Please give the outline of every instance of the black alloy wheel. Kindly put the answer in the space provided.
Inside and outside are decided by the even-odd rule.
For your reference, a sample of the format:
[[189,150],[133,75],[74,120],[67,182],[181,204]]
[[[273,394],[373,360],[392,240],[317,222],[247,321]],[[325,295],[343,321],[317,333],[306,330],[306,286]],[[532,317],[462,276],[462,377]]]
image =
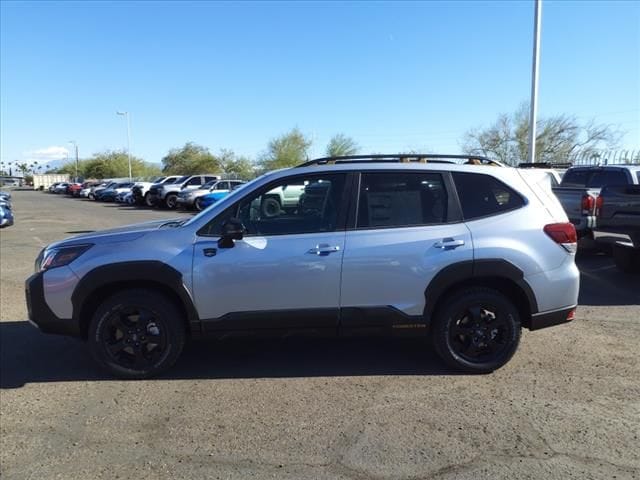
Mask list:
[[165,331],[158,323],[153,312],[142,307],[123,307],[111,312],[106,321],[106,335],[103,339],[107,353],[112,361],[137,370],[146,369],[152,366],[161,356],[166,349],[167,335]]
[[514,354],[519,344],[521,329],[521,323],[518,311],[512,303],[500,292],[491,289],[479,287],[474,287],[455,293],[446,299],[436,313],[431,335],[436,351],[447,364],[457,369],[475,373],[486,373],[491,372],[505,365]]
[[124,378],[148,378],[161,372],[173,365],[181,353],[185,339],[184,323],[178,308],[159,293],[152,290],[135,289],[115,294],[100,305],[94,315],[90,326],[88,339],[92,354],[101,365],[117,376]]

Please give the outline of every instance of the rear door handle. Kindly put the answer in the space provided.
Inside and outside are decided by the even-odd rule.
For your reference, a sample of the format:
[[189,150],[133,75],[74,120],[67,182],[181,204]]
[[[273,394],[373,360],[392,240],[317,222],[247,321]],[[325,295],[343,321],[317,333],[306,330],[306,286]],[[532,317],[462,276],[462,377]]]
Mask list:
[[326,256],[332,253],[340,251],[340,246],[330,246],[327,244],[320,244],[315,247],[310,249],[305,253],[310,254],[314,254],[318,256]]
[[439,248],[446,250],[450,250],[465,245],[465,240],[458,240],[451,238],[445,238],[440,241],[434,243],[434,247]]

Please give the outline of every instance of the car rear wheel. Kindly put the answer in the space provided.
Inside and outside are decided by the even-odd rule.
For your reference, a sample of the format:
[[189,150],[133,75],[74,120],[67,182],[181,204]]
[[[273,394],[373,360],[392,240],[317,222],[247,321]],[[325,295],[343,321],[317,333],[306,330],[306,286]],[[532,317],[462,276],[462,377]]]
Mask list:
[[165,204],[168,209],[175,209],[177,205],[177,195],[175,194],[168,194],[165,199]]
[[201,211],[205,208],[204,207],[202,203],[202,199],[200,198],[196,198],[194,202],[194,206],[197,211]]
[[149,193],[148,191],[144,196],[144,204],[148,207],[153,207],[153,203]]
[[473,287],[455,293],[447,298],[436,313],[431,335],[434,346],[440,357],[450,366],[456,369],[474,373],[489,373],[505,365],[513,356],[518,346],[521,332],[521,323],[519,313],[513,304],[500,292],[487,288]]
[[89,330],[88,342],[92,354],[99,364],[118,377],[136,379],[152,377],[168,369],[176,362],[182,351],[185,340],[185,331],[182,316],[177,307],[162,295],[152,290],[137,289],[120,292],[106,299],[98,308],[93,316]]

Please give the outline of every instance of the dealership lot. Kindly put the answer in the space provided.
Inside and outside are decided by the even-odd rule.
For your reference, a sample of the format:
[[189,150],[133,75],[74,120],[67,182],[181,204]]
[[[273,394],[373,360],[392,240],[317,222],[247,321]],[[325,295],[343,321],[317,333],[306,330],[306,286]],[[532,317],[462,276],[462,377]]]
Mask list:
[[0,232],[1,287],[0,456],[2,473],[8,478],[245,478],[249,477],[320,478],[640,478],[640,455],[637,450],[640,433],[640,277],[619,273],[608,256],[586,255],[577,260],[582,272],[579,318],[574,323],[532,333],[524,332],[519,352],[505,368],[489,376],[467,376],[449,370],[419,342],[392,340],[263,340],[191,343],[174,369],[161,379],[135,382],[114,381],[97,369],[80,341],[41,334],[26,321],[23,282],[33,271],[33,262],[43,245],[80,232],[188,214],[71,199],[39,192],[13,192],[16,225]]

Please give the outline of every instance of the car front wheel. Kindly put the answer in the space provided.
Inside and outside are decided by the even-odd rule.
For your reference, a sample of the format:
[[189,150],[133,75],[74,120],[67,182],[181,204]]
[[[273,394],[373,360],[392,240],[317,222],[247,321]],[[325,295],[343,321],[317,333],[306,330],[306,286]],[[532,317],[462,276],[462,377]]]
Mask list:
[[165,199],[165,204],[168,209],[175,209],[177,206],[177,195],[173,194],[168,194]]
[[505,365],[513,356],[518,346],[521,332],[521,322],[519,314],[514,305],[500,292],[487,288],[476,287],[458,291],[446,299],[436,313],[431,334],[435,349],[441,358],[451,367],[472,373],[489,373]]
[[185,340],[185,330],[182,316],[178,308],[164,296],[152,290],[136,289],[119,292],[106,299],[98,308],[92,318],[89,329],[88,342],[92,354],[99,364],[117,377],[136,379],[152,377],[168,369],[176,362],[182,351]]

